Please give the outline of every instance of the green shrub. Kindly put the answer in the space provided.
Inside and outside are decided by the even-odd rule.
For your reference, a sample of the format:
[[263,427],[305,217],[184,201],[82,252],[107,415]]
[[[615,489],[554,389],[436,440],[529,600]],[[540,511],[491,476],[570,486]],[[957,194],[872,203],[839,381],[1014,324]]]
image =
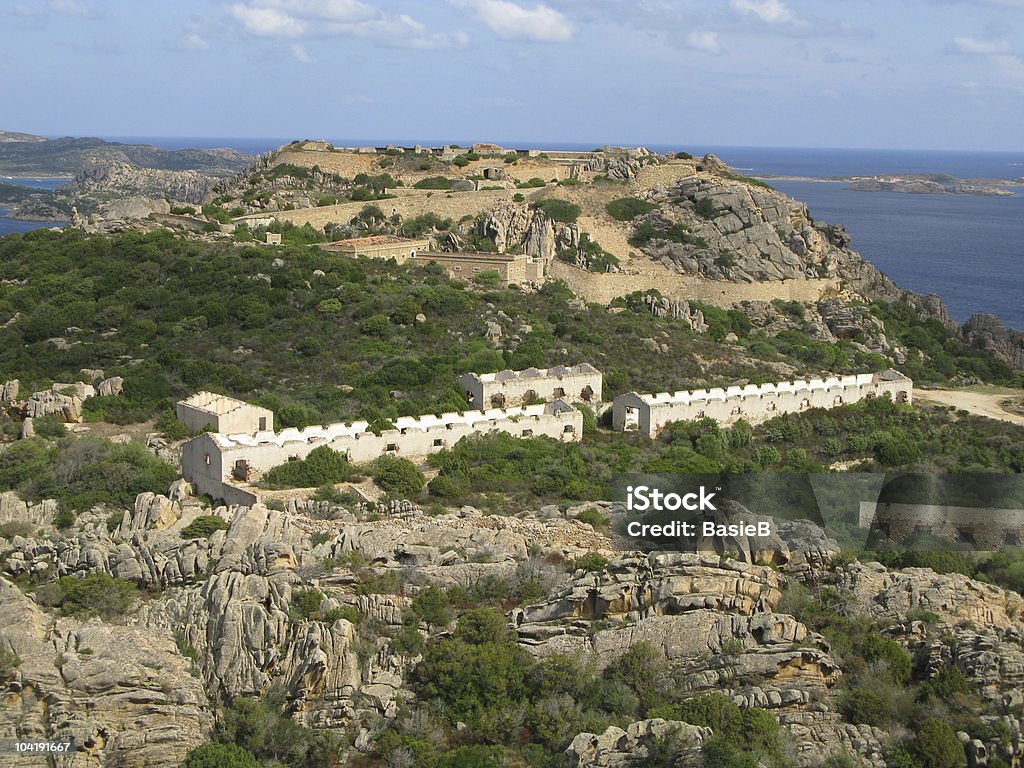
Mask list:
[[[216,729],[215,736],[218,742],[235,746],[251,753],[260,765],[283,766],[287,768],[311,768],[328,764],[325,741],[312,731],[298,724],[284,713],[284,697],[279,689],[271,689],[262,700],[237,697],[226,707]],[[244,762],[240,768],[250,765]]]
[[424,589],[413,598],[411,607],[415,616],[432,626],[446,626],[451,623],[453,617],[448,596],[443,590],[431,586]]
[[324,599],[324,595],[319,589],[313,588],[296,590],[292,593],[288,611],[290,620],[296,623],[312,619],[317,614]]
[[26,521],[20,520],[14,520],[0,524],[0,538],[12,539],[17,536],[25,537],[26,538],[32,536],[34,532],[33,526]]
[[617,198],[606,204],[606,210],[611,217],[619,221],[626,222],[630,221],[641,215],[652,211],[658,209],[658,205],[649,201],[641,200],[634,197]]
[[5,648],[0,648],[0,682],[6,682],[12,678],[17,668],[22,662],[21,658],[14,652]]
[[137,597],[137,589],[133,583],[102,573],[93,573],[81,578],[68,576],[41,586],[36,592],[37,598],[42,604],[57,607],[65,615],[83,618],[94,616],[109,620],[121,617],[133,606]]
[[214,515],[205,515],[196,518],[181,531],[181,537],[187,539],[206,539],[218,530],[226,530],[231,526],[224,518]]
[[691,234],[688,227],[680,222],[672,223],[664,220],[654,221],[645,219],[635,225],[632,233],[628,240],[629,244],[635,247],[642,247],[654,240],[664,240],[692,246],[704,249],[709,248],[708,244],[704,238]]
[[338,620],[345,620],[354,625],[359,624],[362,618],[355,607],[351,606],[341,606],[339,607],[330,609],[322,614],[322,621],[328,624],[331,624]]
[[209,743],[198,746],[189,751],[181,768],[259,768],[259,764],[254,755],[247,750],[235,744]]
[[865,661],[869,663],[880,662],[884,664],[887,672],[894,682],[898,684],[905,684],[910,680],[912,669],[911,656],[898,642],[873,632],[866,637],[861,647],[861,652]]
[[305,459],[286,463],[272,468],[265,473],[261,479],[261,485],[270,488],[304,488],[319,487],[345,482],[353,477],[354,470],[343,455],[326,446],[319,446],[311,451]]
[[453,635],[427,648],[420,663],[413,669],[411,683],[418,697],[442,702],[450,722],[463,721],[483,737],[499,737],[496,723],[500,713],[514,708],[527,697],[526,674],[533,661],[528,653],[517,645],[504,615],[490,609],[482,608],[468,611],[460,618]]
[[51,439],[57,439],[68,436],[68,433],[61,416],[57,414],[51,414],[34,418],[32,422],[36,435],[40,437]]
[[571,223],[576,222],[581,212],[580,207],[573,203],[556,198],[546,198],[532,204],[532,208],[542,211],[546,216],[556,222]]
[[369,473],[376,483],[390,496],[398,498],[411,498],[417,495],[422,489],[426,479],[413,462],[406,459],[393,456],[382,456],[372,462],[369,468]]
[[601,571],[609,564],[609,560],[600,554],[595,552],[590,552],[574,560],[574,569],[589,572]]
[[416,182],[413,187],[417,189],[442,190],[450,190],[454,184],[453,180],[443,176],[436,176],[422,179]]
[[591,507],[583,510],[577,514],[575,519],[583,523],[589,524],[596,529],[600,529],[609,526],[609,519],[604,515],[595,507]]
[[474,283],[484,286],[494,287],[500,285],[502,281],[499,271],[495,269],[488,269],[475,274],[472,279]]
[[921,765],[931,768],[963,768],[967,763],[965,752],[953,729],[946,722],[933,718],[928,718],[921,723],[916,734],[907,745],[908,751],[920,761]]

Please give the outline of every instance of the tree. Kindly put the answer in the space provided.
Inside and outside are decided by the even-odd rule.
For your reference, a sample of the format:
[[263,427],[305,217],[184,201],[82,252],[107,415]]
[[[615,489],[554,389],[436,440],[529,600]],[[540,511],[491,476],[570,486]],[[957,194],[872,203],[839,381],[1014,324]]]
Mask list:
[[425,481],[425,477],[413,463],[407,459],[391,456],[381,456],[370,465],[370,474],[378,485],[391,496],[401,498],[409,498],[418,494],[423,488]]
[[207,743],[190,750],[180,768],[259,768],[259,764],[251,752],[235,744],[215,743]]
[[430,586],[423,590],[412,599],[412,609],[415,615],[421,620],[432,626],[446,626],[453,620],[448,596],[443,590]]
[[452,637],[440,641],[429,647],[411,675],[413,688],[421,699],[433,699],[443,704],[451,722],[465,721],[481,738],[500,738],[504,735],[498,725],[502,717],[527,698],[526,675],[533,663],[529,653],[518,646],[503,614],[489,609],[474,609],[463,614]]
[[318,487],[344,482],[352,478],[353,469],[344,456],[324,444],[312,450],[304,460],[286,462],[267,471],[260,480],[265,487],[276,488],[298,487],[305,488]]
[[961,768],[967,764],[964,750],[952,727],[946,723],[934,718],[929,718],[922,722],[915,737],[909,742],[909,751],[919,759],[922,765],[932,768]]

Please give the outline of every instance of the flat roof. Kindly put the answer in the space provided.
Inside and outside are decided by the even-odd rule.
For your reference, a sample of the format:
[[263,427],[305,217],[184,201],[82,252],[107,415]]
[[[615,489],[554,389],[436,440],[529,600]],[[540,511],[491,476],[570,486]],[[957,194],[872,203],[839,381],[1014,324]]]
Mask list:
[[178,404],[219,415],[224,415],[244,407],[270,412],[263,408],[235,398],[207,391],[200,391],[189,397],[178,402]]

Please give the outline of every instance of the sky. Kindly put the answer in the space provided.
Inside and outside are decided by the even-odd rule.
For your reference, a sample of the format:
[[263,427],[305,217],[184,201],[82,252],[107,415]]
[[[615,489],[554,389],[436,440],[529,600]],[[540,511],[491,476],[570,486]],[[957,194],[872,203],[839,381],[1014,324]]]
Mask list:
[[469,0],[0,0],[0,129],[54,135],[321,138],[408,141],[583,142],[615,144],[1024,150],[1024,0]]

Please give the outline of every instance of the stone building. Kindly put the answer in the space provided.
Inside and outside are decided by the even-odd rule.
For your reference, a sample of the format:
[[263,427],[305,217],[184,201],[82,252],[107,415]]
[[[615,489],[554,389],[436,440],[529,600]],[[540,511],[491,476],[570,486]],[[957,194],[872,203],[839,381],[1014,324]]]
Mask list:
[[216,432],[227,433],[241,433],[273,430],[274,416],[272,411],[237,399],[205,391],[202,391],[186,399],[179,401],[176,405],[176,415],[179,421],[183,422],[191,432],[197,432],[208,427]]
[[408,239],[390,235],[374,235],[337,241],[320,246],[325,250],[335,252],[354,257],[362,256],[381,259],[389,259],[394,258],[398,263],[402,263],[411,258],[415,258],[420,251],[426,251],[429,247],[429,241],[424,239]]
[[743,419],[753,425],[784,414],[801,412],[814,408],[831,408],[887,394],[896,402],[907,403],[912,401],[913,382],[895,370],[880,373],[795,381],[770,384],[651,394],[626,393],[614,399],[612,411],[612,424],[615,431],[638,432],[652,438],[657,437],[669,422],[710,418],[727,425]]
[[458,378],[459,385],[475,408],[520,406],[524,402],[559,400],[569,402],[598,403],[602,400],[602,373],[587,362],[570,367],[558,366],[547,369],[532,368],[520,371],[507,370],[495,373],[482,374],[468,373]]
[[583,425],[582,414],[563,400],[526,407],[398,418],[393,423],[395,428],[383,430],[379,436],[370,431],[368,422],[342,423],[298,429],[291,428],[278,432],[249,430],[237,433],[204,433],[185,444],[182,454],[183,475],[193,486],[197,494],[207,494],[231,504],[252,504],[259,498],[251,485],[267,470],[291,460],[303,459],[317,447],[326,446],[341,453],[352,463],[365,463],[385,454],[418,459],[453,446],[463,437],[499,431],[521,438],[546,436],[565,442],[578,442],[582,436]]
[[908,543],[923,535],[979,551],[995,551],[1008,546],[1018,547],[1024,544],[1024,509],[1005,509],[922,504],[871,502],[861,501],[858,526],[870,529],[883,540],[898,544]]
[[524,284],[530,282],[539,282],[542,278],[542,264],[540,272],[536,269],[537,263],[527,255],[517,254],[482,252],[468,253],[451,253],[427,251],[416,254],[415,261],[426,263],[435,262],[444,267],[449,276],[455,279],[469,280],[479,273],[493,270],[498,272],[503,286]]

